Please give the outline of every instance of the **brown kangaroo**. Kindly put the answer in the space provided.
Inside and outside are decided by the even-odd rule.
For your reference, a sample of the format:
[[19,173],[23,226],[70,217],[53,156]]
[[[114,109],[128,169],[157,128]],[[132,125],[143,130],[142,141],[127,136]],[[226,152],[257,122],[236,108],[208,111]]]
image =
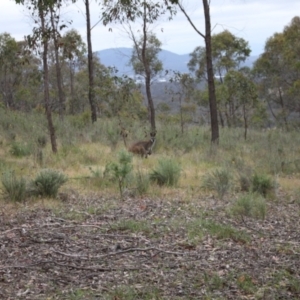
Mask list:
[[150,140],[144,141],[139,141],[131,145],[128,149],[128,151],[134,154],[142,155],[140,156],[146,158],[149,157],[147,156],[152,154],[152,149],[155,143],[156,139],[156,132],[151,132],[150,135]]

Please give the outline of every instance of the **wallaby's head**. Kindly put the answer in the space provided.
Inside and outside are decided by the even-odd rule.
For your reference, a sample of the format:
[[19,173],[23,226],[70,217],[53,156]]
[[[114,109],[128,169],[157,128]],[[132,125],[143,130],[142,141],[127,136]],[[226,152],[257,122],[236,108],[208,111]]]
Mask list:
[[150,134],[150,139],[153,143],[155,141],[156,137],[156,129],[155,131],[151,131]]

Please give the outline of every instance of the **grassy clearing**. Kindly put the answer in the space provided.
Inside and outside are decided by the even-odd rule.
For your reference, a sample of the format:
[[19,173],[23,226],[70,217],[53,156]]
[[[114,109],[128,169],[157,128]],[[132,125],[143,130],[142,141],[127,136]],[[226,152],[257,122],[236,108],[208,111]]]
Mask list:
[[[31,116],[0,111],[0,174],[14,173],[15,179],[24,178],[29,181],[34,180],[42,170],[53,169],[69,178],[50,198],[30,196],[21,202],[9,202],[1,184],[2,195],[0,200],[1,228],[0,239],[13,254],[7,257],[1,252],[0,257],[9,271],[4,280],[16,281],[10,277],[12,273],[18,278],[16,269],[10,269],[16,262],[25,266],[29,265],[33,254],[38,264],[30,266],[35,280],[30,287],[32,299],[55,299],[60,296],[64,299],[195,299],[247,299],[296,299],[300,298],[298,256],[300,247],[297,232],[300,210],[300,137],[297,132],[267,131],[249,131],[248,140],[243,140],[243,129],[221,129],[220,147],[212,149],[210,145],[210,133],[207,127],[190,127],[183,136],[175,125],[158,126],[157,141],[153,154],[146,159],[135,156],[126,163],[126,172],[122,174],[122,163],[119,153],[126,148],[119,133],[118,122],[110,120],[100,120],[94,125],[75,126],[76,120],[67,118],[62,122],[55,118],[58,137],[58,154],[53,154],[48,140],[43,144],[46,128],[43,118],[35,113]],[[131,127],[128,142],[144,138],[144,128],[135,122]],[[24,292],[23,288],[30,279],[26,274],[18,271],[23,277],[19,279],[17,291],[20,295]],[[154,171],[156,176],[163,174],[166,184],[150,179]],[[167,169],[167,175],[158,167],[165,161],[171,162]],[[50,287],[45,282],[49,272],[53,280]],[[113,166],[113,176],[106,173],[108,165]],[[13,251],[20,251],[25,254],[21,257]],[[43,292],[33,284],[45,287]],[[7,295],[13,296],[14,290],[9,290]],[[15,146],[26,145],[24,149]]]
[[[292,132],[285,132],[273,130],[267,132],[249,131],[249,139],[244,141],[241,129],[221,129],[220,146],[215,150],[211,149],[209,141],[209,132],[207,128],[195,127],[188,129],[183,136],[175,126],[166,126],[158,129],[158,140],[153,155],[144,160],[134,156],[133,163],[133,170],[146,173],[150,173],[158,165],[160,161],[168,158],[176,161],[181,168],[181,174],[176,188],[198,189],[209,172],[215,173],[219,170],[226,170],[228,179],[232,177],[232,184],[234,189],[240,188],[236,182],[238,175],[248,177],[256,173],[261,174],[263,173],[276,178],[283,188],[292,189],[299,181],[300,163],[299,136]],[[115,146],[111,147],[110,135],[119,128],[116,124],[110,125],[108,120],[99,120],[95,126],[88,125],[82,128],[72,127],[72,122],[66,118],[64,122],[55,121],[57,129],[59,150],[57,155],[52,155],[49,141],[42,150],[41,163],[36,155],[37,142],[43,134],[41,130],[46,125],[41,120],[39,115],[30,115],[31,125],[24,126],[26,115],[12,113],[13,126],[7,115],[0,128],[2,145],[0,155],[0,167],[2,172],[6,170],[15,170],[16,174],[20,174],[32,177],[34,171],[38,172],[40,168],[51,168],[61,170],[70,178],[81,179],[81,188],[94,188],[84,182],[87,177],[95,177],[96,172],[101,177],[107,164],[116,161],[118,152],[125,148],[121,137],[117,136]],[[211,184],[218,198],[223,198],[223,191],[217,189],[219,185],[216,178],[213,178]],[[129,140],[133,140],[138,136],[142,137],[142,134],[132,128],[132,134]],[[33,130],[37,131],[28,139],[29,132]],[[37,125],[40,121],[44,125],[40,127]],[[78,182],[74,185],[77,189]]]

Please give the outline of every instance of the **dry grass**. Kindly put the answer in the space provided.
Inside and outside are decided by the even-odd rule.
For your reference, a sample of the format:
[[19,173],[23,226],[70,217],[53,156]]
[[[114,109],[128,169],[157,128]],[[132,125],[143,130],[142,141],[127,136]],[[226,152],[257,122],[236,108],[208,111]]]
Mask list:
[[[268,132],[262,133],[249,131],[249,141],[243,140],[238,129],[231,130],[223,130],[221,134],[220,145],[216,151],[210,148],[209,141],[204,140],[196,147],[186,152],[182,143],[175,140],[181,136],[169,140],[169,144],[174,143],[174,148],[164,145],[164,141],[159,137],[159,144],[152,155],[146,160],[134,155],[133,162],[133,168],[145,174],[154,169],[159,159],[168,158],[176,158],[182,169],[182,174],[177,189],[182,190],[199,192],[203,176],[217,167],[225,167],[230,169],[233,174],[244,169],[254,170],[275,175],[282,189],[292,192],[299,183],[299,177],[292,162],[298,159],[299,151],[296,145],[300,143],[293,133],[277,132]],[[117,153],[125,147],[121,138],[114,150],[107,144],[98,142],[82,142],[82,138],[74,139],[69,145],[70,136],[66,142],[65,138],[58,141],[59,149],[58,154],[53,155],[49,142],[43,151],[42,165],[38,162],[34,153],[30,156],[19,158],[13,157],[9,152],[10,143],[3,135],[0,159],[2,172],[6,169],[13,169],[18,174],[31,178],[42,168],[52,168],[64,172],[70,179],[67,188],[79,189],[80,192],[85,192],[101,190],[114,192],[116,188],[112,185],[105,186],[97,184],[93,178],[97,171],[101,177],[108,162],[116,160]],[[167,192],[173,194],[174,188],[164,188],[164,190],[153,185],[149,192],[153,195],[161,195]],[[286,170],[289,174],[280,173],[274,166],[281,166],[282,162],[286,162]],[[195,138],[206,136],[207,128],[202,128],[202,134],[198,132]],[[76,136],[93,136],[93,131],[87,134],[76,132]],[[99,132],[100,125],[94,129]],[[23,138],[18,132],[18,139]],[[105,137],[97,137],[105,141]],[[66,134],[70,135],[70,128]],[[291,139],[287,138],[290,133]]]

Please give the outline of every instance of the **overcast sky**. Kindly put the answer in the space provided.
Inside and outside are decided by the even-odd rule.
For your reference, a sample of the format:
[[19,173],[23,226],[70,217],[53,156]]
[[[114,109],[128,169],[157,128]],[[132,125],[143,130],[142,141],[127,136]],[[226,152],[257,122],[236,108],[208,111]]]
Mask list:
[[[227,29],[235,35],[248,41],[252,51],[250,55],[260,55],[263,51],[266,40],[276,32],[282,32],[285,26],[289,24],[293,17],[300,14],[300,0],[211,0],[211,23],[213,28],[213,33],[217,33]],[[182,14],[178,13],[172,21],[159,20],[152,29],[163,44],[161,48],[180,54],[184,54],[191,53],[198,46],[204,46],[203,40],[194,30]],[[0,33],[6,32],[11,34],[17,40],[21,40],[25,35],[32,33],[33,22],[30,20],[28,11],[22,5],[16,5],[14,0],[1,0],[0,19]],[[93,52],[109,48],[126,47],[131,47],[132,43],[124,30],[120,25],[113,24],[105,27],[99,23],[92,31]],[[84,40],[86,39],[85,20],[83,0],[78,0],[76,4],[71,5],[63,12],[63,18],[67,20],[73,20],[72,25],[68,28],[74,28],[78,30]],[[183,5],[193,21],[200,31],[204,32],[204,22],[202,0],[183,0]],[[99,21],[99,9],[94,0],[91,0],[92,25]],[[139,27],[137,23],[135,30],[137,33]],[[112,33],[108,30],[112,27]]]

